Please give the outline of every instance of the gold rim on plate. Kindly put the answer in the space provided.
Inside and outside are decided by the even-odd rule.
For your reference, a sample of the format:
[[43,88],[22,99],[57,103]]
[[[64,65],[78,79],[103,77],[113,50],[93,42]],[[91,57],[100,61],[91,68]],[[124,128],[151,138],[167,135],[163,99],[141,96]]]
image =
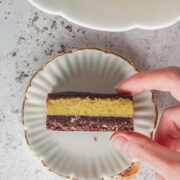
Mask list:
[[[28,146],[31,151],[41,162],[43,166],[47,167],[49,171],[50,171],[64,178],[68,178],[73,180],[77,179],[74,177],[66,176],[53,171],[53,170],[48,167],[44,161],[39,158],[38,154],[33,151],[30,146],[27,135],[27,131],[24,125],[24,108],[27,97],[27,92],[32,82],[36,75],[46,67],[49,63],[50,62],[56,59],[57,57],[83,50],[97,50],[103,52],[107,54],[111,54],[121,58],[123,60],[127,62],[132,66],[133,66],[136,71],[139,72],[140,72],[139,68],[137,68],[135,64],[131,61],[128,59],[120,55],[116,54],[111,51],[104,50],[99,48],[81,48],[77,49],[73,49],[67,52],[64,52],[60,53],[54,57],[48,59],[48,61],[41,66],[32,76],[25,91],[25,94],[22,106],[21,115],[21,122],[24,133],[25,139]],[[124,180],[129,180],[133,178],[135,176],[139,169],[139,166],[138,162],[133,162],[128,169],[125,170],[125,171],[111,177],[112,179],[115,178],[121,178]],[[154,105],[156,114],[154,122],[154,130],[156,126],[158,117],[157,105],[153,92],[152,93],[152,101]],[[153,130],[151,134],[151,140],[153,137]],[[103,177],[102,180],[105,180]]]

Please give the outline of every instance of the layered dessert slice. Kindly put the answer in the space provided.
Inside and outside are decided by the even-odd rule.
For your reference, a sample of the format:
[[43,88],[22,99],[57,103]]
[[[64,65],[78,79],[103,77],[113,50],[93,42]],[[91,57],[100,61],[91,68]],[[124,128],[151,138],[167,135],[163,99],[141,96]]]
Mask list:
[[46,125],[47,129],[53,130],[66,131],[133,131],[133,103],[132,96],[124,94],[99,94],[93,93],[71,92],[61,92],[59,93],[54,93],[48,94],[47,101],[47,116]]

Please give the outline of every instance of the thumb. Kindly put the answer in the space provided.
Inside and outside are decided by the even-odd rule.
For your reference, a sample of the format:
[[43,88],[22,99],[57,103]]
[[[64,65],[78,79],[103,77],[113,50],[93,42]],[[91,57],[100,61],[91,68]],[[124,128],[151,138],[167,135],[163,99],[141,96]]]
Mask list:
[[131,132],[123,132],[119,133],[115,133],[111,138],[111,143],[112,145],[115,149],[136,159],[147,164],[148,165],[162,176],[167,178],[170,174],[169,174],[171,162],[172,162],[174,161],[172,160],[177,158],[176,152],[174,152],[162,146],[143,135],[137,133]]

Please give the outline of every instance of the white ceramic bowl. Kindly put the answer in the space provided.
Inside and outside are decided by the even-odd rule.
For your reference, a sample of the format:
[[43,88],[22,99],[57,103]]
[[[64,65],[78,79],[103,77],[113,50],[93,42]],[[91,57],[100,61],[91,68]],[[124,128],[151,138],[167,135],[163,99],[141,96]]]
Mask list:
[[150,29],[155,29],[159,28],[166,27],[178,21],[180,17],[180,0],[29,0],[32,4],[43,11],[51,14],[63,16],[67,19],[72,22],[88,28],[100,30],[105,31],[123,31],[135,28]]
[[[51,131],[46,129],[46,104],[47,94],[51,92],[76,91],[80,92],[111,93],[115,93],[114,86],[120,81],[129,77],[137,72],[135,68],[127,61],[120,57],[113,54],[104,52],[96,49],[82,49],[59,55],[38,70],[32,78],[28,86],[24,101],[23,110],[23,123],[27,142],[30,147],[43,162],[47,166],[53,171],[64,176],[69,177],[73,176],[79,179],[91,179],[93,180],[116,175],[127,169],[133,161],[133,159],[117,152],[109,144],[109,140],[113,132],[65,132]],[[152,92],[148,91],[137,94],[133,96],[134,106],[134,116],[133,118],[135,131],[146,135],[150,137],[154,127],[156,118],[156,110],[152,96]],[[94,139],[96,136],[96,142]]]

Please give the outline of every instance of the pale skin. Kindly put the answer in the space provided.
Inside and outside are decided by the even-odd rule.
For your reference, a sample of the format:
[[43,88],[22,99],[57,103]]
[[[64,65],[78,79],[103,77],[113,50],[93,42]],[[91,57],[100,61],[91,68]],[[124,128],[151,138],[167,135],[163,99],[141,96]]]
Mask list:
[[[155,138],[152,140],[143,135],[133,132],[125,132],[115,133],[111,138],[111,143],[114,148],[120,152],[127,154],[140,161],[146,164],[157,172],[156,180],[170,180],[168,179],[176,180],[180,180],[180,105],[177,106],[168,108],[164,110],[161,117],[160,122],[155,133]],[[166,68],[152,71],[142,72],[138,73],[127,80],[119,83],[116,87],[117,92],[125,92],[133,94],[147,90],[156,90],[168,92],[175,98],[180,102],[180,68],[176,67],[170,67]]]

